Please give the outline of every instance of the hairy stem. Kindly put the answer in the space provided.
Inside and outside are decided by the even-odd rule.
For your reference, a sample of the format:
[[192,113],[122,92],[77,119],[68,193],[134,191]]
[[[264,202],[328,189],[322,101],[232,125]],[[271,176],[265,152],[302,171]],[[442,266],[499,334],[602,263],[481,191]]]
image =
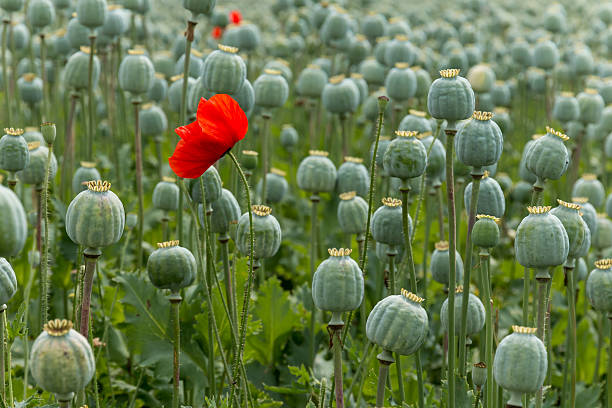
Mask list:
[[447,129],[446,132],[447,137],[446,150],[446,183],[448,212],[449,234],[449,279],[448,313],[449,322],[448,335],[449,339],[448,344],[448,397],[447,406],[450,408],[455,408],[455,362],[456,356],[455,347],[456,343],[455,334],[455,306],[456,266],[456,238],[454,182],[453,161],[453,154],[455,130]]

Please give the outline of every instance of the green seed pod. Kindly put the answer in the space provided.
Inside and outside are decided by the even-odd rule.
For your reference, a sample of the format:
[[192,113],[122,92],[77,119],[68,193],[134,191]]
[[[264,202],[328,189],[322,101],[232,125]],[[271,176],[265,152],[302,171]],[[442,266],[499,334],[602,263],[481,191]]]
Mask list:
[[459,69],[447,69],[440,71],[441,78],[436,79],[431,85],[428,96],[428,109],[431,116],[437,119],[445,119],[450,123],[446,126],[449,130],[455,128],[455,122],[468,118],[474,113],[475,101],[474,92],[471,87],[469,82],[464,78],[459,76]]
[[369,191],[370,185],[370,176],[367,168],[362,164],[364,160],[354,157],[344,157],[345,161],[338,169],[336,183],[336,192],[339,194],[352,191],[356,192],[358,196],[366,197]]
[[158,243],[156,250],[152,252],[148,259],[146,267],[148,274],[150,280],[154,286],[160,289],[170,289],[172,293],[177,293],[181,289],[189,286],[194,282],[197,268],[195,257],[188,249],[179,246],[179,241],[167,241],[169,242]]
[[392,247],[386,244],[380,242],[376,242],[375,250],[376,252],[376,256],[379,261],[382,265],[386,265],[389,261],[389,253],[396,257],[396,259],[402,259],[404,250],[403,244],[399,246],[394,246]]
[[473,90],[477,93],[487,93],[491,91],[494,85],[496,80],[496,76],[494,71],[489,65],[483,64],[479,64],[471,67],[467,74],[467,78],[470,83]]
[[32,73],[27,73],[22,75],[17,82],[17,85],[19,92],[21,100],[26,103],[32,105],[42,101],[43,94],[42,93],[42,80]]
[[90,33],[90,28],[86,27],[81,24],[75,15],[68,23],[66,36],[70,45],[72,49],[77,49],[80,47],[88,46],[89,42],[88,38]]
[[213,26],[217,26],[222,28],[226,28],[230,23],[229,14],[228,16],[227,10],[223,9],[214,9],[211,13],[210,20]]
[[361,74],[357,73],[352,73],[349,80],[353,82],[357,88],[359,92],[359,97],[358,106],[365,102],[366,99],[369,95],[369,88],[367,83]]
[[122,236],[125,224],[125,214],[122,202],[110,189],[110,183],[99,181],[88,182],[88,189],[78,194],[71,202],[66,213],[66,231],[71,240],[75,243],[83,246],[90,250],[96,250],[117,243]]
[[556,44],[549,40],[544,40],[537,44],[534,50],[534,62],[537,67],[541,69],[548,70],[552,69],[559,61],[559,52]]
[[[188,70],[188,74],[190,77],[197,78],[201,75],[204,63],[203,54],[196,50],[192,49],[191,52],[189,65]],[[185,55],[184,53],[176,62],[174,66],[173,72],[174,76],[179,74],[184,73]]]
[[[363,105],[362,112],[365,119],[373,123],[377,122],[379,111],[379,98],[383,96],[386,97],[386,91],[383,87],[366,98],[366,99]],[[385,121],[391,117],[391,104],[387,104],[384,111],[384,117]],[[366,133],[374,134],[375,128],[373,124],[371,131]],[[381,136],[382,139],[386,136]]]
[[[211,206],[211,203],[219,199],[222,193],[222,182],[217,170],[213,165],[202,174],[205,193],[205,197],[207,206]],[[199,179],[192,179],[191,194],[192,200],[196,203],[202,203],[200,184]]]
[[580,110],[578,102],[573,93],[569,92],[561,92],[555,99],[553,107],[552,116],[554,118],[562,123],[565,123],[576,120],[580,117]]
[[430,122],[426,117],[426,113],[424,112],[411,109],[409,110],[409,114],[404,117],[400,123],[399,128],[400,131],[415,131],[421,134],[424,134],[429,132],[431,133],[433,129]]
[[212,92],[218,93],[233,94],[239,92],[246,78],[246,65],[242,58],[237,54],[238,48],[219,45],[219,49],[210,53],[204,62],[202,70],[202,77],[206,88]]
[[363,75],[363,77],[371,88],[376,87],[383,86],[385,82],[385,66],[381,64],[373,58],[368,58],[360,64],[359,73]]
[[522,181],[526,181],[528,184],[532,185],[536,182],[537,178],[533,172],[527,168],[526,162],[527,154],[532,144],[539,138],[543,135],[533,135],[531,140],[526,143],[523,149],[521,159],[519,163],[519,176]]
[[563,225],[567,233],[569,241],[569,246],[568,259],[565,266],[573,267],[575,259],[583,257],[587,255],[591,244],[591,238],[589,229],[580,212],[581,206],[577,204],[570,203],[557,199],[559,206],[551,210],[550,213],[558,218]]
[[329,83],[325,85],[322,94],[322,102],[325,109],[329,112],[341,115],[351,113],[356,111],[360,100],[360,94],[359,90],[353,81],[347,79],[342,75],[341,75],[330,78]]
[[349,29],[349,18],[346,12],[339,8],[335,8],[325,19],[323,24],[321,27],[320,36],[322,41],[329,45],[331,41],[343,39],[346,36]]
[[[230,224],[237,223],[240,217],[240,207],[238,202],[232,193],[228,189],[223,189],[220,198],[211,204],[212,212],[215,215],[210,218],[210,226],[211,232],[227,236],[230,229]],[[200,217],[202,220],[202,215],[200,212]],[[201,213],[201,206],[199,206],[200,210]]]
[[300,189],[313,193],[330,192],[334,191],[336,183],[337,173],[335,166],[328,157],[328,152],[311,150],[308,157],[302,160],[298,168],[297,175],[297,182]]
[[70,402],[74,394],[82,390],[91,380],[95,371],[95,359],[91,348],[86,338],[73,329],[71,321],[55,319],[44,324],[44,331],[35,339],[30,352],[30,370],[37,385],[46,391],[55,394],[57,400],[61,402]]
[[490,112],[485,112],[475,111],[472,119],[466,122],[458,131],[455,138],[455,147],[457,154],[457,158],[466,165],[473,168],[472,174],[482,174],[483,170],[483,166],[488,166],[497,163],[503,150],[503,136],[499,127],[495,122],[491,120],[494,115]]
[[144,104],[139,111],[139,121],[142,135],[145,136],[160,137],[167,131],[168,123],[166,115],[164,111],[161,107],[151,104]]
[[[19,180],[24,183],[38,186],[42,185],[45,177],[47,160],[49,151],[47,147],[42,146],[37,142],[28,143],[30,161],[28,165],[22,170],[17,173]],[[49,180],[52,182],[57,172],[58,165],[54,154],[52,153],[49,168]]]
[[588,197],[573,197],[572,202],[581,206],[582,217],[586,222],[590,232],[591,239],[592,244],[598,228],[598,215],[596,209],[588,201]]
[[509,86],[505,82],[501,81],[496,81],[492,88],[490,92],[492,103],[497,107],[509,107],[512,101],[512,94]]
[[415,96],[417,84],[415,72],[404,62],[398,62],[389,72],[385,81],[385,86],[388,91],[390,98],[398,102],[404,102]]
[[384,351],[396,352],[402,355],[410,355],[416,352],[425,341],[429,328],[427,312],[421,305],[423,299],[403,289],[402,294],[387,296],[377,303],[367,318],[366,327],[366,335],[370,341],[382,347],[383,353],[377,355],[379,359],[387,357],[392,361],[392,357]]
[[504,134],[508,134],[512,133],[513,129],[514,129],[513,122],[511,118],[507,109],[502,107],[497,107],[494,111],[494,115],[492,120],[498,125],[503,135]]
[[559,179],[565,172],[569,164],[569,154],[564,142],[569,139],[566,135],[547,126],[547,133],[533,142],[525,153],[525,167],[537,177],[537,184],[542,185],[546,179],[554,180]]
[[533,190],[532,184],[521,180],[514,185],[510,194],[511,199],[512,201],[522,205],[528,205],[531,201]]
[[[485,310],[484,306],[479,298],[473,294],[469,293],[466,325],[466,335],[469,336],[473,335],[481,331],[484,326],[485,320]],[[456,287],[455,308],[455,327],[455,335],[459,335],[461,331],[462,302],[462,298],[464,295],[462,286]],[[443,302],[440,312],[441,326],[448,332],[449,323],[448,314],[448,298]]]
[[340,201],[338,205],[337,214],[338,221],[343,233],[348,235],[357,234],[357,235],[364,234],[366,229],[367,215],[368,206],[365,200],[353,191],[340,194]]
[[[394,198],[382,198],[383,206],[379,207],[372,216],[371,221],[371,233],[375,241],[384,243],[391,246],[398,246],[403,244],[405,240],[402,221],[402,201]],[[408,214],[408,230],[412,231],[412,220]]]
[[499,218],[489,215],[480,214],[476,216],[477,220],[474,224],[472,231],[471,239],[473,244],[474,245],[481,248],[490,249],[498,245],[500,238],[499,224],[500,220]]
[[143,50],[128,50],[128,55],[123,58],[119,68],[119,86],[125,91],[135,95],[141,95],[147,93],[152,84],[155,72],[154,67],[150,59],[145,55]]
[[317,268],[313,276],[312,287],[312,295],[315,306],[320,310],[332,312],[332,320],[328,323],[331,325],[343,325],[342,317],[341,313],[351,311],[357,309],[361,304],[364,294],[364,283],[363,274],[357,263],[350,257],[351,249],[327,249],[330,257],[322,262]]
[[[449,245],[447,241],[440,241],[435,244],[435,249],[431,256],[430,265],[430,271],[434,280],[446,286],[449,284],[449,273],[450,267],[449,256]],[[456,282],[461,282],[463,279],[464,268],[462,258],[459,252],[456,250],[455,257],[455,274]]]
[[363,18],[362,25],[362,29],[363,33],[367,38],[370,42],[374,43],[377,39],[385,34],[385,30],[387,25],[387,21],[385,17],[381,14],[372,12]]
[[[283,171],[275,168],[271,168],[269,173],[266,176],[266,200],[271,203],[278,203],[282,201],[288,191],[289,187],[286,177],[286,173]],[[256,191],[260,197],[262,193],[262,181],[260,180],[257,185]]]
[[241,158],[241,165],[247,173],[252,174],[253,170],[257,169],[258,163],[258,152],[247,150],[243,150]]
[[427,96],[430,87],[432,82],[431,78],[428,72],[420,67],[411,67],[415,72],[416,81],[416,85],[415,97],[419,98],[423,98]]
[[165,99],[167,95],[168,89],[168,84],[163,73],[156,72],[153,81],[149,90],[147,94],[147,99],[149,99],[155,103],[159,103]]
[[288,99],[289,89],[288,83],[282,75],[280,71],[274,70],[265,70],[263,74],[259,76],[253,84],[253,86],[255,93],[255,104],[260,107],[269,109],[282,107]]
[[546,377],[548,362],[546,349],[543,342],[535,336],[536,328],[513,326],[513,333],[505,337],[497,347],[493,363],[493,372],[495,380],[500,386],[510,393],[509,406],[522,407],[522,395],[526,393],[534,393],[541,389]]
[[41,132],[45,141],[47,145],[51,145],[55,142],[57,130],[56,129],[56,125],[53,123],[49,122],[45,122],[40,125]]
[[387,43],[384,50],[384,59],[386,67],[394,67],[398,63],[404,63],[409,66],[415,61],[415,52],[413,46],[408,40],[407,35],[400,34],[395,36],[395,38]]
[[27,143],[35,142],[39,142],[42,146],[46,146],[46,143],[43,137],[41,132],[39,132],[39,128],[35,127],[27,127],[26,126],[24,134],[23,132],[23,137]]
[[[252,205],[253,219],[253,226],[255,242],[254,251],[254,259],[259,260],[272,257],[277,253],[281,243],[281,230],[280,225],[275,217],[271,215],[271,208],[260,205]],[[237,238],[236,243],[238,250],[244,255],[249,257],[250,253],[249,214],[245,213],[239,218],[236,234]]]
[[5,170],[12,173],[20,171],[27,167],[30,161],[28,145],[27,142],[23,136],[23,129],[5,128],[5,135],[0,138],[0,169]]
[[589,48],[585,46],[582,46],[573,51],[571,64],[573,72],[577,75],[588,75],[593,72],[595,63],[594,62],[593,56]]
[[596,250],[601,251],[608,248],[612,247],[612,222],[607,218],[605,214],[597,214],[597,224],[596,231],[592,237],[592,245]]
[[[64,77],[67,85],[78,91],[87,89],[89,85],[88,80],[88,71],[90,54],[90,48],[83,45],[79,51],[71,55],[66,64],[64,71]],[[97,85],[100,73],[100,63],[98,57],[94,55],[93,74],[93,83],[94,89]]]
[[322,70],[318,65],[311,64],[300,73],[297,80],[296,89],[300,96],[316,99],[320,98],[328,79],[326,72]]
[[214,8],[216,4],[216,0],[183,0],[183,7],[192,13],[192,19],[194,20],[201,15],[210,15]]
[[[171,84],[168,90],[168,100],[170,109],[174,112],[180,112],[182,99],[183,74],[171,77]],[[197,80],[193,78],[189,77],[187,80],[188,84],[188,94],[190,93],[192,88],[196,85]]]
[[555,266],[562,265],[565,261],[569,252],[569,241],[567,233],[561,221],[555,216],[549,213],[551,207],[539,207],[528,207],[529,215],[523,219],[517,228],[514,247],[515,247],[516,260],[524,267],[535,268],[537,272],[537,277],[549,278],[548,268]]
[[72,179],[72,190],[74,195],[76,195],[83,191],[88,189],[88,182],[93,181],[101,180],[101,176],[99,172],[95,167],[96,164],[93,162],[81,162],[79,168],[75,172]]
[[471,373],[472,377],[472,381],[477,390],[479,390],[483,387],[487,380],[487,365],[483,362],[478,362],[480,363],[475,363],[472,369]]
[[347,54],[349,61],[350,65],[357,65],[361,63],[366,58],[371,54],[371,46],[366,37],[362,35],[358,34],[350,38],[350,45]]
[[606,213],[608,217],[612,218],[612,193],[610,194],[609,194],[606,200],[605,207]]
[[284,124],[280,136],[280,141],[281,145],[286,151],[290,153],[294,151],[299,139],[299,136],[297,131],[292,125]]
[[[261,42],[261,34],[258,26],[243,20],[238,27],[231,26],[226,31],[229,37],[231,32],[235,32],[235,36],[236,44],[227,44],[229,45],[233,45],[246,52],[251,52],[256,50],[259,46]],[[224,34],[223,38],[224,42],[226,37]]]
[[77,17],[80,24],[91,29],[92,30],[103,25],[107,14],[107,5],[106,0],[78,0],[76,8]]
[[577,282],[584,281],[587,277],[588,271],[586,262],[583,258],[579,258],[576,263],[575,271],[575,275]]
[[4,258],[0,256],[0,305],[4,305],[9,302],[9,301],[17,291],[17,282],[15,273],[12,267],[8,261]]
[[101,34],[105,35],[112,39],[116,38],[126,33],[129,27],[129,13],[119,5],[115,4],[110,4],[107,9],[107,15],[103,25],[100,29]]
[[27,222],[24,208],[16,194],[8,188],[0,185],[0,257],[13,257],[18,255],[24,247],[27,236]]
[[[433,135],[430,135],[421,139],[426,151],[430,151],[427,158],[426,175],[426,181],[428,185],[435,187],[439,187],[444,179],[445,181],[445,171],[446,167],[445,163],[446,151],[443,144],[439,139],[434,139]],[[429,148],[433,142],[433,147]]]
[[598,123],[602,115],[604,107],[604,103],[603,99],[595,89],[587,88],[585,91],[578,94],[577,99],[580,110],[579,120],[584,124],[593,124]]
[[174,178],[164,177],[163,176],[162,181],[158,182],[153,191],[152,201],[154,208],[165,211],[176,211],[178,207],[179,196],[180,192],[178,187]]
[[248,79],[245,79],[243,85],[237,93],[231,95],[233,99],[237,102],[248,118],[250,117],[254,110],[255,104],[255,92],[251,83]]
[[265,70],[268,69],[280,71],[282,76],[284,77],[287,83],[291,83],[293,78],[293,74],[290,67],[288,62],[286,60],[278,58],[278,59],[273,60],[266,63],[263,69]]
[[[38,30],[51,25],[54,21],[55,17],[55,10],[53,5],[50,0],[32,0],[29,4],[27,12],[28,21],[31,27]],[[79,3],[82,1],[84,0],[80,0]]]
[[603,259],[595,262],[596,267],[588,276],[586,284],[586,291],[587,297],[592,306],[598,311],[603,313],[607,313],[608,317],[612,316],[612,260],[608,259]]
[[16,12],[20,10],[22,8],[24,4],[24,0],[0,0],[0,8],[1,8],[7,12],[11,13],[12,12]]
[[572,189],[572,197],[586,197],[593,206],[597,208],[601,207],[604,203],[605,197],[605,190],[603,185],[597,178],[596,174],[583,174],[581,178],[576,181]]
[[383,163],[385,171],[387,175],[405,180],[421,176],[425,171],[428,164],[427,151],[425,146],[421,140],[417,139],[417,131],[396,131],[398,137],[391,141],[384,152]]
[[[172,55],[169,51],[161,51],[153,55],[153,62],[156,72],[162,73],[165,78],[169,78],[173,76],[175,61]],[[183,40],[183,46],[184,44],[184,38]]]

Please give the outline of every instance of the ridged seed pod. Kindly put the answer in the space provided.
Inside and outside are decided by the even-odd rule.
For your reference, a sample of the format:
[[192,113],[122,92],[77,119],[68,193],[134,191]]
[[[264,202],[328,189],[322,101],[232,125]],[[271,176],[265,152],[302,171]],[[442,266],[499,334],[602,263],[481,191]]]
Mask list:
[[496,80],[496,76],[494,71],[489,65],[485,64],[479,64],[470,68],[467,74],[467,79],[470,83],[473,90],[477,93],[487,93],[491,91],[494,85]]
[[1,8],[7,12],[14,12],[18,11],[22,8],[24,4],[24,0],[0,0],[0,8]]
[[[29,154],[30,159],[28,165],[22,170],[17,173],[19,180],[24,183],[39,186],[43,184],[46,171],[46,167],[49,150],[46,146],[41,146],[39,142],[33,142],[28,144]],[[58,165],[54,154],[52,154],[49,169],[49,180],[52,181],[54,179],[57,172]]]
[[42,79],[38,78],[35,74],[31,73],[26,73],[19,78],[17,82],[17,86],[21,100],[29,105],[33,105],[38,103],[42,101],[43,97],[43,86]]
[[562,123],[567,123],[578,119],[580,114],[580,110],[578,102],[576,98],[573,93],[569,92],[561,92],[555,99],[553,107],[552,116],[554,118]]
[[459,76],[460,69],[447,69],[440,71],[441,78],[436,79],[431,85],[428,96],[428,109],[432,117],[439,119],[446,119],[448,122],[447,128],[453,130],[457,121],[469,118],[474,113],[475,101],[474,92],[471,87],[470,83],[464,78]]
[[[277,203],[282,201],[288,191],[289,187],[286,177],[286,173],[283,171],[275,168],[271,168],[269,173],[266,176],[266,200],[271,203]],[[256,191],[261,196],[263,182],[260,180],[257,185]]]
[[153,81],[149,90],[146,97],[155,103],[159,103],[165,99],[167,95],[168,89],[168,84],[163,73],[156,72],[154,76]]
[[211,221],[210,226],[211,232],[223,235],[227,235],[230,229],[230,224],[238,222],[241,214],[240,207],[234,195],[228,189],[223,189],[221,196],[218,200],[214,201],[211,205],[214,216],[209,220]]
[[14,173],[22,170],[28,166],[30,160],[28,144],[23,135],[23,129],[4,128],[5,133],[0,140],[0,169]]
[[364,197],[368,194],[370,186],[370,177],[368,169],[362,164],[363,160],[355,157],[345,157],[345,162],[337,169],[336,192],[340,194],[351,191],[355,191],[359,196]]
[[202,69],[202,77],[206,88],[212,92],[218,93],[233,94],[239,92],[246,78],[246,65],[242,58],[237,54],[238,48],[219,45],[219,49],[214,51],[207,56]]
[[[211,203],[219,199],[222,193],[222,182],[217,170],[213,165],[202,174],[205,193],[205,198],[207,206],[210,207]],[[193,201],[197,203],[202,203],[200,180],[198,179],[193,179],[191,187],[191,196]]]
[[[440,139],[436,139],[431,134],[421,139],[426,151],[430,151],[427,157],[426,174],[426,181],[428,185],[435,187],[439,187],[445,179],[445,175],[446,163],[445,165],[446,150]],[[430,150],[431,143],[433,143],[433,145]]]
[[164,110],[159,106],[151,104],[144,104],[139,111],[139,121],[141,132],[143,136],[150,136],[154,138],[161,138],[168,128],[168,121]]
[[549,212],[558,218],[563,225],[567,233],[569,241],[569,245],[568,258],[565,265],[569,267],[574,267],[575,263],[575,259],[583,257],[587,255],[591,245],[591,238],[589,229],[580,212],[581,206],[577,204],[565,202],[558,199],[557,201],[559,205]]
[[74,195],[76,195],[83,191],[88,189],[87,182],[101,180],[101,176],[99,172],[96,168],[96,164],[93,162],[81,162],[79,168],[75,172],[72,179],[72,190]]
[[269,109],[282,107],[288,99],[289,91],[288,83],[278,70],[265,70],[263,74],[258,77],[253,84],[255,95],[255,104],[260,107]]
[[356,111],[360,100],[360,94],[359,90],[353,81],[347,79],[342,75],[341,75],[330,78],[329,83],[325,85],[322,94],[322,99],[323,107],[329,112],[342,115],[354,112]]
[[461,126],[455,137],[455,147],[457,154],[457,158],[466,165],[473,168],[473,174],[482,174],[484,166],[492,165],[498,162],[503,150],[503,136],[501,130],[497,124],[491,120],[494,115],[490,112],[484,112],[476,111],[471,119]]
[[430,121],[426,117],[426,113],[424,112],[411,109],[408,114],[400,122],[398,130],[403,131],[415,131],[421,134],[433,131]]
[[148,259],[146,267],[149,278],[153,285],[160,289],[169,289],[172,293],[176,293],[181,289],[191,285],[194,282],[197,269],[197,265],[194,255],[187,249],[179,246],[179,241],[167,241],[169,242],[158,243],[156,250],[152,252]]
[[[375,241],[384,243],[393,247],[398,246],[403,244],[405,240],[402,221],[402,201],[397,199],[389,198],[382,198],[383,205],[376,210],[372,216],[371,221],[371,233]],[[412,231],[412,220],[408,214],[408,230]]]
[[327,83],[328,79],[326,72],[322,70],[318,65],[311,64],[301,72],[297,79],[296,90],[300,96],[316,99],[320,98],[324,88]]
[[[479,298],[473,294],[469,292],[466,326],[466,335],[470,336],[480,332],[483,328],[485,323],[485,309],[483,304]],[[461,331],[462,301],[463,296],[465,296],[462,286],[456,288],[455,307],[455,312],[454,316],[455,320],[455,335],[459,335]],[[441,326],[448,332],[449,323],[448,314],[448,298],[443,302],[440,313]]]
[[298,187],[303,190],[314,193],[329,192],[334,191],[336,184],[337,172],[334,163],[328,157],[328,152],[310,150],[308,157],[302,160],[298,168],[297,175],[297,179]]
[[[83,46],[79,51],[71,55],[64,69],[64,78],[67,85],[78,91],[80,91],[88,88],[88,71],[90,54],[90,48]],[[94,55],[93,74],[93,83],[94,89],[97,85],[100,73],[100,63],[98,57]]]
[[495,380],[500,386],[510,393],[509,406],[522,407],[522,394],[533,393],[541,389],[546,377],[548,362],[546,349],[543,342],[535,336],[536,328],[513,326],[513,333],[503,338],[497,347],[493,363],[493,372]]
[[0,305],[4,305],[9,302],[9,301],[17,291],[17,281],[15,273],[10,263],[4,258],[0,256]]
[[292,125],[286,124],[282,128],[280,136],[280,142],[285,151],[291,153],[294,151],[297,144],[299,140],[299,136],[297,131]]
[[596,231],[592,238],[592,245],[596,250],[601,251],[608,248],[612,247],[612,221],[607,218],[605,214],[597,214],[597,224]]
[[104,23],[100,29],[101,33],[113,39],[124,34],[129,29],[129,18],[130,14],[120,5],[116,4],[112,4],[107,7],[107,14]]
[[353,191],[340,194],[340,201],[338,205],[337,214],[338,221],[343,233],[351,235],[352,234],[360,235],[365,233],[366,227],[368,206],[365,200]]
[[[260,205],[255,205],[252,207],[253,215],[253,228],[255,237],[254,258],[256,260],[273,257],[277,252],[280,247],[282,235],[280,225],[274,216],[271,215],[271,208]],[[246,256],[250,255],[249,215],[245,212],[238,221],[238,225],[236,234],[237,238],[236,244],[239,251]]]
[[476,216],[477,219],[472,229],[471,238],[473,245],[481,248],[490,249],[498,245],[500,240],[500,234],[499,227],[500,219],[491,215],[480,214]]
[[342,312],[347,312],[357,309],[361,304],[364,294],[364,283],[363,274],[357,263],[350,257],[351,249],[334,249],[328,249],[330,257],[322,262],[317,268],[313,276],[312,287],[312,295],[315,306],[320,310],[332,312],[332,317],[329,325],[343,325],[342,316]]
[[[432,277],[435,281],[448,287],[450,266],[449,257],[449,243],[446,241],[440,241],[435,244],[435,248],[431,256],[430,265],[430,269]],[[464,270],[462,258],[459,252],[456,250],[455,257],[455,281],[460,283],[463,279]]]
[[398,63],[404,63],[411,66],[415,59],[415,51],[407,36],[403,34],[399,34],[386,44],[384,51],[384,59],[386,67],[394,67]]
[[55,17],[55,10],[53,5],[50,0],[32,0],[28,6],[27,13],[28,21],[31,27],[39,30],[52,24],[53,24]]
[[151,60],[145,55],[143,50],[128,50],[128,55],[124,57],[120,65],[118,74],[120,87],[125,91],[135,95],[142,95],[147,93],[153,82],[155,70]]
[[398,62],[389,72],[385,81],[385,86],[391,99],[398,102],[404,102],[415,96],[417,86],[416,75],[406,62]]
[[176,183],[175,179],[167,177],[163,177],[161,181],[157,183],[153,191],[152,201],[154,208],[165,211],[176,211],[178,208],[178,204],[180,191]]
[[605,189],[602,183],[598,180],[596,175],[588,173],[582,175],[582,177],[575,182],[572,189],[572,197],[584,197],[588,198],[588,202],[592,204],[596,208],[600,208],[604,204],[605,196]]
[[569,164],[569,154],[564,142],[569,139],[566,135],[547,126],[547,133],[533,142],[525,153],[525,167],[536,176],[538,185],[542,185],[547,180],[558,180],[565,172]]
[[183,0],[183,7],[192,13],[192,18],[195,19],[201,15],[209,15],[213,10],[216,4],[216,0]]
[[387,175],[405,180],[421,176],[424,172],[428,163],[427,152],[425,145],[418,139],[416,131],[396,131],[397,137],[389,143],[384,153],[383,160],[384,169]]
[[385,75],[385,66],[380,63],[374,58],[366,58],[360,65],[359,69],[359,73],[363,75],[363,77],[366,81],[370,87],[370,89],[378,87],[384,85],[386,76]]
[[585,91],[578,94],[577,99],[580,110],[579,120],[584,124],[597,124],[601,118],[605,105],[603,99],[595,89],[587,88]]
[[27,236],[27,224],[26,215],[22,203],[14,192],[8,188],[0,185],[0,257],[5,257],[10,258],[18,255],[24,247]]
[[585,221],[589,229],[591,237],[592,244],[598,228],[598,215],[596,210],[593,205],[589,203],[587,197],[572,197],[572,202],[581,206],[582,217]]
[[107,5],[106,0],[78,0],[76,8],[77,17],[80,24],[91,29],[92,30],[103,25],[107,14]]
[[595,262],[596,267],[589,275],[586,284],[586,291],[587,297],[592,306],[598,311],[607,314],[610,318],[612,315],[612,260],[608,259],[603,259]]
[[76,393],[82,390],[92,380],[95,370],[95,359],[91,348],[86,338],[72,328],[72,322],[56,319],[44,324],[44,331],[35,339],[30,352],[30,370],[37,385],[46,391],[54,394],[57,400],[63,402],[70,401]]
[[559,61],[559,52],[556,44],[549,40],[545,40],[538,43],[534,49],[533,59],[536,66],[541,69],[549,70],[555,67]]

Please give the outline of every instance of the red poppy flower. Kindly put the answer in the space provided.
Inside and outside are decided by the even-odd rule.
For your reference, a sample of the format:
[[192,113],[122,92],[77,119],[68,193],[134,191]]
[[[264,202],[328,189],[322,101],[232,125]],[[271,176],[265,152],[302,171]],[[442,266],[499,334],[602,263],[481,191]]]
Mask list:
[[248,128],[248,121],[244,112],[233,98],[224,94],[218,94],[207,100],[203,98],[199,102],[196,121],[184,126],[174,129],[181,139],[178,143],[173,154],[169,159],[170,166],[176,175],[183,178],[196,178],[200,176],[211,166],[231,149],[236,143],[244,138]]
[[229,13],[230,21],[234,24],[239,24],[242,20],[242,15],[239,10],[233,10]]
[[212,29],[211,36],[215,39],[217,39],[221,38],[223,31],[222,27],[216,26]]

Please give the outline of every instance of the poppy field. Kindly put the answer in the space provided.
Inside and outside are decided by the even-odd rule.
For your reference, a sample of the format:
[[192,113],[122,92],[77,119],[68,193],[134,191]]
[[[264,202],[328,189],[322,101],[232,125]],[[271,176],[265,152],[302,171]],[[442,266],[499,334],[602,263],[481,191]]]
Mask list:
[[334,408],[399,407],[424,408],[612,408],[612,1],[563,0],[553,3],[505,0],[409,1],[379,0],[0,0],[0,101],[0,408],[56,407],[95,408]]

